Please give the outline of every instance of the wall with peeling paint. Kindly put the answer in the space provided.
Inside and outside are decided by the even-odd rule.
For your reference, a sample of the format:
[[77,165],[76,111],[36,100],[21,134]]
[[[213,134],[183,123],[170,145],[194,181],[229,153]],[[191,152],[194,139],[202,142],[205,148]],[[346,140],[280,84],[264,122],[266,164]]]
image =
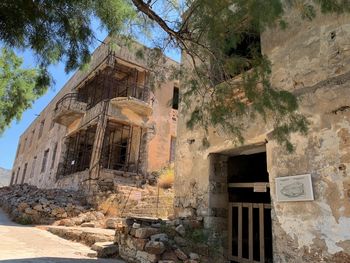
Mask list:
[[[268,136],[272,130],[271,123],[264,124],[262,120],[257,120],[253,123],[246,124],[245,139],[244,145],[237,145],[228,134],[211,129],[208,138],[210,145],[208,149],[202,146],[203,131],[199,129],[191,131],[186,128],[186,113],[180,106],[180,114],[178,126],[178,140],[176,157],[175,208],[177,215],[183,217],[203,217],[206,227],[216,231],[217,241],[221,242],[223,262],[227,251],[227,210],[228,206],[227,183],[227,156],[248,154],[266,147],[267,163],[271,188],[274,262],[350,262],[350,99],[350,15],[319,15],[313,22],[303,20],[291,9],[286,18],[289,26],[285,31],[275,28],[267,30],[262,36],[262,49],[272,62],[272,72],[271,81],[274,86],[294,93],[300,98],[300,111],[307,116],[310,122],[310,129],[306,137],[293,133],[291,140],[296,147],[295,153],[290,154]],[[311,173],[315,201],[278,203],[275,196],[275,177]],[[184,56],[182,65],[189,63]]]

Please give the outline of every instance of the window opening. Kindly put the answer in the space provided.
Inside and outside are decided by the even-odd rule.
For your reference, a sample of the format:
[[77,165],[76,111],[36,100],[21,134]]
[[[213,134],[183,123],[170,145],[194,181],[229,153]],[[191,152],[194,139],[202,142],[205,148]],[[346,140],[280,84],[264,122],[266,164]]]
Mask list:
[[25,163],[25,164],[22,176],[21,184],[25,183],[24,182],[27,169],[28,163]]
[[178,87],[174,87],[173,92],[172,108],[177,110],[178,109],[179,101],[179,89]]
[[176,137],[171,136],[170,147],[170,157],[169,159],[171,164],[172,163],[175,161],[175,157],[176,143]]
[[66,149],[64,156],[63,162],[59,163],[59,170],[58,174],[63,176],[75,173],[89,168],[95,136],[96,130],[96,125],[91,126],[85,130],[80,131],[66,139],[65,143]]
[[48,156],[49,152],[49,149],[48,149],[46,150],[45,151],[43,157],[41,171],[41,173],[45,172],[46,167],[47,163]]
[[40,139],[42,135],[45,123],[45,120],[42,120],[40,123],[39,134],[38,135],[38,139]]
[[57,150],[58,145],[57,141],[54,146],[54,148],[52,156],[51,165],[50,169],[53,169],[55,162]]
[[30,178],[32,178],[34,174],[35,170],[36,163],[37,159],[37,156],[34,156],[33,160],[30,174]]
[[142,131],[141,127],[137,127],[126,125],[119,123],[109,122],[106,131],[103,146],[101,158],[101,163],[103,168],[115,170],[133,172],[138,173],[139,169],[140,159],[140,151]]

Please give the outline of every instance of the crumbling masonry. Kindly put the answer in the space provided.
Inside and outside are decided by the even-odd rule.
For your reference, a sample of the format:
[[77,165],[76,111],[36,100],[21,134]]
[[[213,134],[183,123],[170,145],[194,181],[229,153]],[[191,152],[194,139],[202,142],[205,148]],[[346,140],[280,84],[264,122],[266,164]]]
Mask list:
[[[270,124],[258,119],[253,122],[245,121],[245,145],[235,145],[231,135],[212,128],[209,133],[208,142],[209,147],[203,147],[202,140],[206,132],[200,129],[190,130],[186,126],[189,114],[185,112],[181,104],[179,110],[177,161],[175,173],[175,208],[177,217],[196,218],[203,218],[205,228],[211,231],[211,241],[214,246],[220,244],[219,252],[221,259],[215,262],[274,262],[279,263],[324,262],[341,263],[350,262],[350,92],[350,15],[318,15],[314,21],[302,20],[295,10],[288,10],[286,18],[288,25],[286,31],[278,28],[269,29],[261,35],[261,45],[263,54],[269,57],[272,64],[271,82],[274,87],[293,92],[300,101],[300,112],[307,116],[311,124],[307,136],[294,134],[291,139],[296,148],[295,152],[291,154],[269,137],[274,127]],[[314,200],[293,201],[293,196],[302,195],[309,191],[300,184],[294,184],[289,198],[292,202],[281,202],[277,197],[276,178],[291,179],[289,176],[311,174],[312,187],[314,194]],[[191,61],[183,55],[182,62],[184,67],[191,66]],[[185,84],[179,91],[186,91]]]

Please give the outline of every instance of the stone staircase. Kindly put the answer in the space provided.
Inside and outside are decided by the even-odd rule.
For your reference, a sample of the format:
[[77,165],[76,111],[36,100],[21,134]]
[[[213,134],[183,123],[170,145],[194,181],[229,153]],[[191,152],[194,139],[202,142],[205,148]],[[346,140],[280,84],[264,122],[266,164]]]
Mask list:
[[145,188],[138,188],[133,186],[123,185],[118,185],[116,188],[116,193],[108,197],[108,200],[105,200],[107,210],[115,209],[113,216],[124,217],[130,216],[159,218],[166,219],[168,216],[173,215],[173,205],[174,193],[172,189],[168,190],[158,189],[154,186],[148,186]]
[[123,209],[121,216],[130,216],[145,217],[166,218],[173,213],[173,203],[174,195],[173,191],[164,191],[163,189],[159,189],[159,193],[157,187],[149,187],[145,189],[135,189],[134,187],[124,186],[118,186],[118,191],[124,195],[125,199],[125,209]]

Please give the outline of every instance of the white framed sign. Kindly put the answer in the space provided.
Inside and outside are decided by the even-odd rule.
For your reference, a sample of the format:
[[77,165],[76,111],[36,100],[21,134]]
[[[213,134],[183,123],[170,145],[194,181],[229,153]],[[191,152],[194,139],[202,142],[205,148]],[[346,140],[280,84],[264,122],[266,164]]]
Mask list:
[[141,201],[142,197],[142,193],[139,191],[135,191],[137,192],[132,192],[132,194],[130,196],[130,200],[139,201]]
[[313,190],[312,185],[311,174],[304,174],[302,175],[291,176],[281,177],[275,178],[276,193],[277,201],[281,202],[296,201],[310,201],[314,200]]

